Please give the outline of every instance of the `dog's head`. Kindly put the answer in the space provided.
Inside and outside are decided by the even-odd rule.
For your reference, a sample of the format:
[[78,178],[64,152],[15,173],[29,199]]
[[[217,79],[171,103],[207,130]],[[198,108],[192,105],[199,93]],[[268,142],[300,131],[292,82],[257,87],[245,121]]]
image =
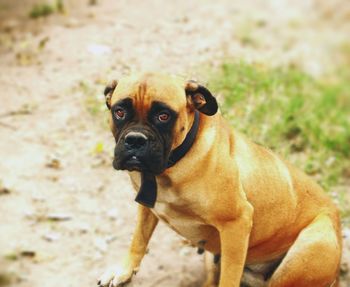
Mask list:
[[134,171],[146,171],[156,175],[161,173],[166,169],[170,152],[182,143],[191,127],[196,109],[207,115],[214,115],[218,108],[216,100],[206,88],[192,81],[186,82],[178,78],[165,75],[148,73],[141,75],[126,77],[118,81],[114,81],[105,88],[106,105],[111,110],[111,129],[116,142],[113,165],[115,169]]

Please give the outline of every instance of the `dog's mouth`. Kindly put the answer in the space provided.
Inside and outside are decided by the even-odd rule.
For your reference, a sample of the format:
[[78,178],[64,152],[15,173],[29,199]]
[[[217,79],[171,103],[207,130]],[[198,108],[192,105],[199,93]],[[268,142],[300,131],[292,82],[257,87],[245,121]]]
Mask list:
[[135,155],[128,155],[121,161],[119,161],[115,158],[114,157],[113,163],[113,167],[118,170],[138,171],[142,171],[145,169],[145,165],[143,161],[139,156]]
[[129,149],[125,148],[124,142],[118,141],[115,147],[114,154],[113,165],[114,169],[118,170],[122,170],[143,172],[147,172],[156,175],[162,173],[166,167],[167,160],[164,156],[164,152],[162,148],[156,145],[151,145],[144,148],[134,149]]
[[113,160],[113,165],[114,169],[119,170],[135,171],[142,172],[147,172],[156,175],[161,174],[164,170],[166,168],[161,165],[156,165],[154,166],[141,156],[136,155],[132,154],[134,155],[129,155],[122,158],[115,156]]
[[149,169],[147,164],[145,160],[140,156],[132,154],[127,155],[121,158],[116,156],[115,156],[113,160],[113,167],[117,170],[139,171],[146,171]]
[[124,166],[126,170],[131,171],[142,171],[144,167],[144,165],[142,161],[138,156],[134,155],[130,156],[126,159],[123,165]]

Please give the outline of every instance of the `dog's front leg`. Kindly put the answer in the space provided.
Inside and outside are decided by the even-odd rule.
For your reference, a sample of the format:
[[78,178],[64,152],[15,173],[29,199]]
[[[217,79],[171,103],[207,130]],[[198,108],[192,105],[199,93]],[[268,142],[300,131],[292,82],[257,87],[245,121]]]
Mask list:
[[121,265],[111,268],[103,274],[98,282],[98,286],[104,287],[113,286],[113,287],[120,286],[130,281],[133,275],[137,272],[142,259],[145,255],[148,243],[156,226],[158,222],[158,218],[146,207],[139,205],[138,210],[138,215],[136,227],[129,250],[128,255],[122,260]]
[[242,214],[237,218],[235,220],[221,223],[218,227],[220,233],[221,253],[221,270],[219,283],[219,287],[239,287],[244,267],[248,248],[249,237],[252,225],[252,207],[248,206]]

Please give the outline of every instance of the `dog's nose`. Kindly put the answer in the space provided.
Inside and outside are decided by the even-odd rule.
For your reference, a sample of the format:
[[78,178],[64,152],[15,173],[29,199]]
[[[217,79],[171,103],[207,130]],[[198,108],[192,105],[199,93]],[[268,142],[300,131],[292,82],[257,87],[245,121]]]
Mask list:
[[145,146],[148,140],[148,139],[143,133],[137,132],[129,132],[125,137],[125,147],[128,149],[139,149]]

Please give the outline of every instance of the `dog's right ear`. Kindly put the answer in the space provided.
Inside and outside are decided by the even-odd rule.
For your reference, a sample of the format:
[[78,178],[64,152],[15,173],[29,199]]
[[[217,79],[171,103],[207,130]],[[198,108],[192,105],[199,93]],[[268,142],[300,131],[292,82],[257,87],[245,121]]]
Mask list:
[[185,85],[185,91],[187,96],[190,101],[190,102],[196,109],[205,114],[209,116],[215,115],[218,110],[218,105],[216,99],[207,88],[201,85],[200,86],[197,82],[190,80],[192,81],[188,81]]
[[107,109],[111,109],[111,98],[114,91],[116,87],[118,82],[115,80],[114,80],[111,82],[105,87],[104,91],[106,106],[109,108]]

